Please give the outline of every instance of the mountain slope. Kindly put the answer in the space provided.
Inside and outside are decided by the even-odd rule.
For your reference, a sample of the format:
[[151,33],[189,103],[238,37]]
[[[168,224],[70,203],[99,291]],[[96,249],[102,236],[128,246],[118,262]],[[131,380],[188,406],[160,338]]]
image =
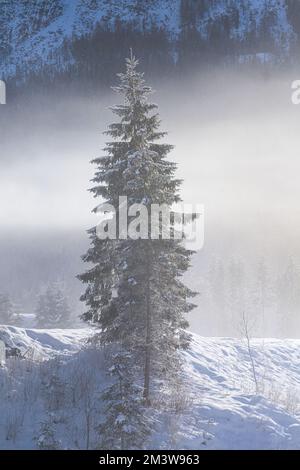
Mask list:
[[[0,31],[2,42],[0,49],[0,77],[5,78],[17,76],[21,77],[29,71],[37,73],[47,66],[61,72],[75,63],[70,44],[77,38],[92,34],[98,26],[107,31],[116,31],[123,28],[143,32],[155,30],[164,32],[173,47],[173,59],[178,55],[178,40],[195,31],[201,39],[212,43],[213,48],[229,40],[230,44],[243,43],[240,50],[250,45],[254,53],[262,53],[265,48],[272,49],[280,55],[288,54],[297,37],[296,28],[291,18],[295,17],[294,10],[299,13],[297,6],[290,0],[242,0],[238,2],[231,0],[194,1],[189,0],[50,0],[43,2],[17,0],[12,1],[6,0],[0,13]],[[190,39],[191,48],[195,47],[194,41]],[[103,44],[99,43],[97,46],[100,52]]]

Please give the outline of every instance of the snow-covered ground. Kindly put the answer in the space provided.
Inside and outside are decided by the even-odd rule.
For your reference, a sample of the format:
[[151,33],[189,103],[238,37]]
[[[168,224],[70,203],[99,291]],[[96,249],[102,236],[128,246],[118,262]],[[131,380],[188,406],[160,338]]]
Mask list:
[[[241,340],[229,338],[205,338],[194,335],[193,347],[187,354],[187,377],[193,397],[192,412],[186,421],[186,428],[180,440],[182,447],[199,448],[203,441],[206,448],[217,449],[300,449],[300,340],[257,339],[250,342],[258,386],[257,394],[247,343]],[[204,429],[203,437],[197,436],[197,429]]]
[[[181,412],[166,414],[157,417],[157,431],[148,444],[150,448],[208,449],[300,449],[300,340],[279,340],[275,339],[251,340],[250,345],[257,381],[257,393],[248,348],[243,340],[228,338],[205,338],[194,335],[191,349],[185,353],[186,360],[185,381],[189,395]],[[29,360],[8,359],[6,369],[0,369],[0,449],[36,448],[41,436],[55,431],[57,448],[94,448],[96,435],[91,434],[89,444],[85,440],[86,411],[88,402],[92,414],[91,427],[95,426],[100,419],[99,392],[105,380],[101,351],[96,351],[84,345],[92,330],[87,329],[69,330],[34,330],[0,326],[0,339],[25,351],[36,350]],[[45,399],[51,404],[45,412]]]

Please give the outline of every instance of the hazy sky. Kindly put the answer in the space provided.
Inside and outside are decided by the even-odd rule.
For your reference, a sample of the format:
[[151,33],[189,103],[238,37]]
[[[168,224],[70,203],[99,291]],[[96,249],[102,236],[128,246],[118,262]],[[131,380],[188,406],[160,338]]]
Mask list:
[[[198,290],[198,281],[214,255],[225,258],[238,256],[254,265],[263,254],[274,267],[274,276],[280,271],[291,254],[300,266],[300,211],[298,205],[300,198],[300,155],[300,107],[291,104],[291,84],[297,77],[291,75],[279,78],[218,73],[204,77],[200,74],[187,81],[154,84],[157,92],[152,99],[158,104],[162,120],[162,129],[169,132],[167,140],[176,146],[169,158],[178,162],[178,176],[183,178],[182,196],[185,202],[205,205],[205,248],[194,258],[194,267],[188,274],[189,283]],[[1,181],[0,188],[2,233],[7,234],[3,250],[14,252],[14,243],[18,238],[18,253],[22,252],[22,234],[26,233],[25,263],[34,251],[48,253],[36,258],[36,273],[43,268],[43,259],[51,260],[46,244],[51,242],[35,244],[39,233],[54,234],[67,233],[54,239],[49,253],[64,253],[65,247],[71,250],[64,264],[70,263],[70,270],[64,274],[73,281],[77,273],[81,270],[80,259],[84,247],[75,240],[78,235],[88,242],[84,231],[98,220],[90,211],[96,204],[88,190],[94,169],[89,160],[102,154],[105,138],[102,133],[115,118],[107,106],[117,103],[120,98],[108,90],[107,94],[90,99],[77,97],[65,99],[55,97],[18,108],[0,128]],[[205,319],[200,309],[192,314],[193,329],[202,333]],[[22,271],[21,262],[10,268],[10,280]],[[6,268],[2,266],[2,280],[6,282]],[[216,334],[213,326],[207,333]],[[34,234],[30,249],[30,232]],[[74,240],[70,234],[70,229],[74,231]],[[55,266],[49,267],[55,273]]]
[[[178,175],[184,178],[182,193],[185,201],[189,203],[204,203],[206,211],[206,224],[217,222],[221,225],[251,229],[255,224],[255,238],[263,230],[262,242],[269,235],[264,231],[270,231],[274,240],[283,235],[292,238],[299,235],[299,150],[300,136],[299,129],[300,107],[291,104],[291,82],[295,77],[280,79],[249,78],[233,75],[216,74],[206,79],[200,75],[189,82],[174,83],[168,86],[164,83],[152,99],[159,104],[164,129],[169,131],[168,141],[176,146],[170,157],[179,163]],[[100,134],[114,117],[106,107],[120,99],[109,92],[106,97],[93,100],[86,100],[74,97],[72,101],[51,100],[45,105],[20,108],[10,123],[4,129],[0,144],[1,156],[0,214],[3,227],[35,228],[41,226],[50,230],[67,226],[87,227],[96,220],[89,214],[95,202],[87,191],[94,170],[88,161],[101,153],[105,138]]]

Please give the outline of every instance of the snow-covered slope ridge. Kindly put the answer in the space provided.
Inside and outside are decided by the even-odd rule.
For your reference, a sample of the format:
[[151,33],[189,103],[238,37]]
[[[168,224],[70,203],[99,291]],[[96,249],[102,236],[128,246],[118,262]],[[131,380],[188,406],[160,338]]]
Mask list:
[[71,354],[77,352],[88,338],[91,333],[91,329],[55,329],[49,330],[27,329],[19,328],[11,326],[0,326],[0,340],[2,340],[8,350],[13,349],[19,350],[21,356],[32,358],[35,360],[49,359],[58,355]]

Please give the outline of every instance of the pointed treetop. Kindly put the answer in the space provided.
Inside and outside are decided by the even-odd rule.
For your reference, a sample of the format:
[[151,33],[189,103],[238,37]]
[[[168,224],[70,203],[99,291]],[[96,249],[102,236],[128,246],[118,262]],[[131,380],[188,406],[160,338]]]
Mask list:
[[130,48],[130,59],[133,60],[136,58],[134,57],[132,48]]
[[127,59],[126,57],[126,67],[128,72],[129,68],[131,70],[135,70],[139,63],[138,59],[136,59],[135,54],[134,56],[133,51],[131,47],[130,49],[130,55]]

